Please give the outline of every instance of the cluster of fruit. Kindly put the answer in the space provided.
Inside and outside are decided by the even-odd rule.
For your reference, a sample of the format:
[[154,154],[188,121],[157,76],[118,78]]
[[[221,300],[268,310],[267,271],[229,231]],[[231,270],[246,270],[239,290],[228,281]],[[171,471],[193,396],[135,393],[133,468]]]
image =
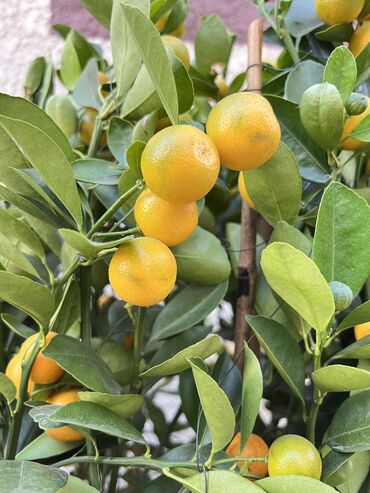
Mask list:
[[207,134],[192,125],[175,125],[162,129],[149,140],[142,155],[141,168],[146,187],[137,200],[135,206],[135,219],[144,236],[126,243],[114,254],[109,267],[109,277],[112,288],[122,300],[137,306],[150,306],[163,300],[173,289],[176,279],[176,260],[168,247],[180,244],[190,237],[198,223],[197,201],[204,197],[214,186],[220,172],[220,162],[226,167],[240,172],[239,185],[242,197],[252,206],[245,185],[242,171],[258,167],[266,163],[278,149],[281,134],[279,124],[268,101],[258,94],[245,92],[228,96],[217,103],[210,112],[206,126]]

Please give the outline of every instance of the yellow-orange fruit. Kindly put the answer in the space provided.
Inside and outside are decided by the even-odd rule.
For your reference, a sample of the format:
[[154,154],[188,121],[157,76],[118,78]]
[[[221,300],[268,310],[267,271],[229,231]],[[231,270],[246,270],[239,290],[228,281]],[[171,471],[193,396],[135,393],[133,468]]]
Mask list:
[[[56,428],[51,428],[44,430],[49,437],[59,441],[66,442],[70,442],[84,440],[85,438],[82,434],[68,426],[64,426]],[[68,404],[72,402],[79,401],[78,393],[81,389],[72,389],[68,390],[57,392],[50,396],[47,402],[52,405],[58,405],[63,406]]]
[[354,138],[349,136],[354,129],[370,114],[370,97],[369,99],[369,104],[367,108],[364,112],[359,115],[354,116],[350,116],[346,121],[344,125],[344,128],[341,140],[341,148],[347,150],[356,150],[360,149],[366,145],[366,143]]
[[370,322],[364,322],[366,323],[359,324],[354,327],[354,333],[356,340],[359,340],[365,337],[370,335]]
[[354,33],[350,41],[349,46],[350,50],[354,56],[358,56],[370,41],[370,21],[365,21]]
[[343,23],[349,23],[354,21],[360,14],[364,6],[365,0],[315,0],[315,5],[317,14],[324,23],[328,25],[333,25]]
[[177,37],[169,35],[162,35],[161,38],[164,45],[172,49],[175,55],[181,62],[188,71],[190,64],[190,58],[188,50],[185,44],[182,40]]
[[244,179],[243,172],[240,172],[239,175],[238,180],[238,184],[239,192],[242,198],[242,199],[251,209],[256,210],[256,208],[247,190]]
[[[21,360],[18,353],[11,358],[6,368],[5,375],[12,381],[15,386],[17,390],[16,397],[19,398],[20,385],[22,372]],[[28,393],[32,392],[33,384],[29,379],[27,389]]]
[[[265,441],[259,436],[255,434],[251,434],[246,444],[240,454],[240,457],[249,458],[250,457],[260,458],[268,456],[269,448]],[[268,470],[267,463],[259,462],[251,462],[241,461],[237,463],[240,468],[248,464],[248,471],[253,474],[263,477],[267,476]],[[241,434],[237,433],[226,450],[226,453],[232,457],[238,457],[239,453]]]

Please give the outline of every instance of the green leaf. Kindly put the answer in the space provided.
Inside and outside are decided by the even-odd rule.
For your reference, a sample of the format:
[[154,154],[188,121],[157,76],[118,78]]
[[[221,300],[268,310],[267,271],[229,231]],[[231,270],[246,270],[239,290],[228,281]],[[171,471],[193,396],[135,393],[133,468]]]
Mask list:
[[333,84],[325,83],[315,85],[306,90],[301,100],[300,115],[302,123],[307,132],[314,141],[321,147],[326,150],[332,150],[336,148],[340,142],[343,131],[344,123],[344,107],[341,96],[337,89]]
[[340,359],[370,359],[370,335],[369,335],[353,343],[339,351],[333,356],[332,355],[331,360]]
[[47,326],[54,310],[54,298],[50,291],[45,287],[25,277],[14,274],[10,272],[0,271],[0,298],[12,305],[28,314],[43,326]]
[[[25,157],[39,173],[49,187],[66,207],[79,225],[82,223],[82,216],[79,198],[76,185],[70,164],[66,156],[54,140],[48,135],[38,128],[24,121],[18,120],[11,118],[0,116],[0,124],[3,128],[13,140]],[[45,155],[49,157],[45,161]]]
[[229,277],[231,269],[227,254],[217,237],[211,233],[199,227],[197,227],[193,234],[188,240],[177,246],[171,249],[176,258],[178,274],[178,277],[190,283],[201,285],[212,285],[220,283],[224,281]]
[[354,31],[353,27],[351,23],[346,23],[342,24],[338,24],[331,26],[325,26],[321,28],[315,32],[315,36],[318,40],[323,41],[336,42],[340,42],[349,41],[353,35]]
[[344,392],[356,390],[362,390],[370,387],[370,373],[369,371],[339,364],[337,365],[332,365],[320,368],[312,373],[311,376],[316,386],[324,392]]
[[136,414],[142,407],[144,403],[144,399],[143,396],[136,394],[129,394],[117,395],[95,392],[78,392],[79,400],[94,403],[109,409],[121,417],[126,419]]
[[306,254],[309,257],[312,249],[312,245],[310,239],[298,229],[291,225],[290,225],[283,221],[280,221],[276,223],[273,233],[270,238],[270,243],[276,242],[280,242],[287,243]]
[[244,363],[243,382],[242,397],[241,420],[241,434],[240,449],[242,450],[247,442],[249,437],[252,432],[259,412],[263,391],[263,377],[261,367],[258,358],[245,342],[244,347]]
[[188,358],[194,357],[198,357],[202,359],[205,359],[212,354],[220,352],[222,348],[222,341],[218,335],[211,335],[211,336],[184,349],[171,358],[160,364],[156,365],[141,373],[140,377],[143,378],[160,377],[178,374],[189,367],[189,363]]
[[162,310],[156,319],[153,326],[151,340],[158,340],[170,337],[186,330],[200,322],[216,308],[222,300],[226,292],[228,285],[228,281],[215,286],[197,286],[191,285],[186,287],[181,291],[172,299],[168,303]]
[[331,54],[326,64],[323,81],[334,85],[338,90],[341,96],[343,102],[344,104],[356,87],[357,73],[357,68],[355,58],[346,46],[338,46]]
[[75,178],[78,181],[94,184],[117,185],[118,181],[122,174],[122,169],[112,165],[109,161],[105,161],[100,159],[89,158],[87,159],[81,159],[74,162],[72,166],[72,170]]
[[350,493],[363,491],[362,485],[366,490],[366,484],[368,487],[368,483],[365,482],[369,478],[370,464],[370,451],[365,451],[363,452],[358,452],[353,455],[351,459],[347,469],[349,473],[344,484],[337,486],[337,489],[342,493]]
[[293,0],[286,17],[286,24],[289,32],[292,36],[300,38],[312,31],[324,23],[318,18],[313,1],[297,0]]
[[44,57],[36,57],[29,66],[27,70],[24,86],[25,94],[29,97],[34,95],[41,85],[46,67],[46,61]]
[[[117,117],[112,117],[109,124],[108,135],[108,146],[113,155],[120,164],[126,164],[126,152],[130,146],[132,141],[133,127],[131,123],[125,120],[123,120]],[[127,98],[124,100],[127,101]]]
[[307,60],[300,63],[290,72],[286,80],[285,87],[285,98],[299,104],[305,91],[313,85],[322,82],[324,70],[324,66],[321,64],[311,60]]
[[368,301],[363,304],[357,307],[342,320],[338,326],[337,331],[341,331],[354,326],[355,325],[367,322],[370,320],[370,301]]
[[369,115],[361,121],[361,123],[351,132],[350,136],[355,138],[361,141],[366,142],[370,142],[370,115]]
[[287,244],[278,242],[270,244],[263,252],[261,263],[262,269],[269,284],[276,293],[302,316],[316,331],[321,332],[325,331],[334,314],[334,302],[332,294],[328,285],[315,263],[302,252]]
[[9,404],[14,400],[16,396],[17,390],[14,384],[5,374],[0,372],[0,394],[3,395],[8,404]]
[[202,19],[200,28],[196,35],[195,42],[195,49],[196,67],[202,75],[208,75],[211,69],[214,64],[219,64],[222,66],[227,66],[235,36],[230,35],[220,17],[216,15],[212,15]]
[[355,394],[347,399],[338,409],[328,429],[326,439],[330,447],[339,452],[346,453],[362,451],[366,451],[370,449],[370,390],[366,390]]
[[81,4],[95,17],[95,19],[108,29],[109,29],[110,25],[110,18],[111,20],[113,1],[111,0],[80,0]]
[[57,362],[63,369],[77,380],[88,388],[101,393],[119,394],[121,391],[121,386],[115,381],[111,371],[104,361],[88,346],[78,340],[68,336],[60,335],[52,340],[44,350],[44,355],[49,358]]
[[61,61],[60,76],[63,83],[69,91],[73,90],[80,76],[82,69],[79,58],[78,53],[74,44],[74,37],[72,29],[68,34],[66,38],[61,57]]
[[263,493],[263,490],[255,484],[234,472],[228,471],[213,470],[205,473],[199,473],[183,480],[182,483],[187,489],[193,493],[225,493],[226,491],[229,493]]
[[81,441],[77,442],[62,442],[51,438],[45,433],[43,433],[31,442],[26,445],[16,456],[16,460],[29,460],[35,461],[48,458],[53,457],[64,454],[71,451],[81,444]]
[[79,78],[73,90],[73,98],[78,105],[84,107],[93,108],[99,111],[102,105],[98,90],[99,83],[98,76],[98,66],[96,58],[91,58],[86,65]]
[[260,316],[255,316],[247,315],[246,319],[253,330],[268,357],[279,373],[304,406],[305,403],[304,398],[305,389],[304,382],[305,377],[303,356],[298,344],[282,325],[270,319]]
[[212,453],[215,453],[223,449],[231,440],[234,434],[235,424],[234,412],[229,400],[223,391],[214,379],[201,369],[191,360],[189,360],[193,374],[201,404],[202,409],[208,426],[212,441]]
[[367,45],[356,58],[356,62],[358,74],[357,84],[356,85],[358,86],[366,82],[370,75],[370,43],[367,44]]
[[128,440],[131,440],[137,443],[145,444],[145,440],[141,434],[134,426],[114,412],[93,402],[80,401],[74,402],[60,408],[48,418],[51,422],[68,424],[74,426],[86,428],[102,432],[106,434]]
[[24,273],[28,274],[33,277],[39,277],[38,273],[33,265],[17,246],[17,242],[11,242],[8,237],[0,233],[0,258],[2,258],[2,261],[5,268],[10,271],[15,270],[16,273]]
[[129,30],[130,34],[136,45],[137,50],[140,55],[153,82],[163,105],[172,123],[176,124],[178,120],[178,104],[176,86],[174,77],[166,50],[162,42],[159,34],[157,30],[147,17],[137,8],[124,4],[120,4],[124,14],[125,23]]
[[370,209],[365,200],[361,198],[353,191],[338,182],[333,182],[325,191],[321,202],[317,220],[313,249],[313,259],[327,281],[338,281],[347,284],[355,294],[361,289],[370,272],[370,250],[363,247],[370,242]]
[[21,493],[56,493],[67,483],[68,475],[66,472],[59,469],[53,468],[33,462],[3,460],[0,463],[0,493],[8,493],[12,492]]
[[98,490],[97,490],[88,484],[83,480],[78,478],[71,475],[69,475],[68,478],[67,484],[56,493],[99,493]]
[[259,168],[248,170],[243,172],[245,183],[249,194],[257,209],[266,220],[273,225],[279,221],[283,220],[289,223],[294,223],[298,215],[301,203],[301,193],[302,185],[297,162],[294,155],[286,145],[281,143],[278,150],[269,161]]
[[330,451],[325,455],[323,457],[323,464],[322,481],[326,483],[332,483],[333,476],[337,476],[337,474],[348,462],[351,459],[352,455],[351,453],[345,454],[332,450],[328,446],[324,446],[322,453],[326,448]]
[[299,493],[334,493],[337,491],[330,486],[325,484],[320,481],[308,477],[289,475],[290,476],[285,476],[265,478],[256,482],[256,484],[262,488],[266,493],[286,493],[290,492]]
[[22,323],[18,321],[18,319],[14,316],[8,313],[2,313],[0,316],[2,322],[11,330],[16,334],[24,339],[25,339],[35,334],[35,331]]

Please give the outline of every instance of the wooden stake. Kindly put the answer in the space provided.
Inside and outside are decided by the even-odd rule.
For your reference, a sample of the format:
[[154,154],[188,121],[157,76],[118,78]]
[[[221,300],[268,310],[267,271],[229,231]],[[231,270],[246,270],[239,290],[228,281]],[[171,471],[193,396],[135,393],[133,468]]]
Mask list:
[[[259,345],[250,328],[245,319],[245,314],[254,314],[254,299],[256,280],[256,242],[257,216],[256,212],[252,210],[243,202],[241,214],[240,257],[238,267],[238,288],[236,308],[235,327],[235,353],[236,363],[241,372],[243,369],[243,355],[244,341],[250,339],[249,345],[254,352],[259,356]],[[248,32],[248,57],[247,90],[255,92],[261,92],[262,82],[262,42],[263,24],[261,19],[257,19],[250,26]]]

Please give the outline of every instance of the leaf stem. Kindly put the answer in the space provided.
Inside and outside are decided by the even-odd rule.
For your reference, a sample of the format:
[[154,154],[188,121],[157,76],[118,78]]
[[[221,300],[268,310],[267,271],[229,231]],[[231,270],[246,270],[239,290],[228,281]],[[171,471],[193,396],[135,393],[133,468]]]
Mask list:
[[[322,401],[322,395],[320,391],[314,383],[313,400],[308,419],[307,424],[307,436],[310,441],[315,445],[316,437],[316,425],[319,411]],[[321,347],[320,341],[316,341],[316,344],[314,356],[314,371],[318,370],[321,366]]]
[[91,309],[90,305],[91,295],[90,291],[91,277],[91,268],[80,266],[80,277],[81,299],[81,334],[83,342],[90,346],[91,346],[92,335],[91,318]]
[[105,238],[112,237],[121,237],[134,234],[140,232],[140,229],[137,227],[130,229],[112,232],[96,233],[95,232],[94,237],[101,237]]
[[142,354],[143,343],[144,337],[144,323],[146,311],[146,308],[142,307],[139,307],[138,315],[136,321],[135,327],[134,342],[134,370],[133,387],[136,391],[140,385],[138,381],[140,372],[140,365]]

